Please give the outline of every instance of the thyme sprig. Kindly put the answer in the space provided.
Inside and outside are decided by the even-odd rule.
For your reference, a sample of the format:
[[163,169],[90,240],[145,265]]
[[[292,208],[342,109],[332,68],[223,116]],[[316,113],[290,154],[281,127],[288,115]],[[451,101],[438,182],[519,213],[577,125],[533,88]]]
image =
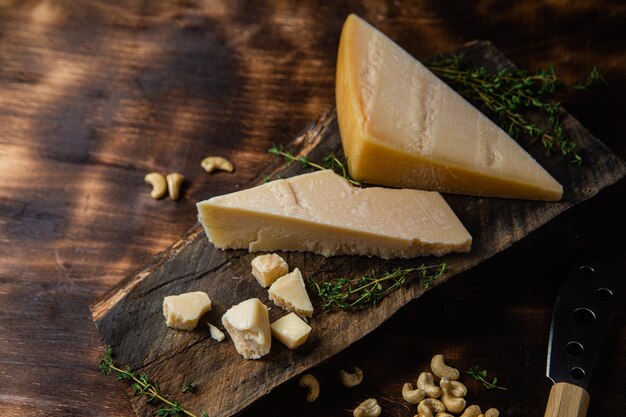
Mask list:
[[342,176],[353,185],[358,186],[362,185],[360,182],[351,177],[345,163],[340,160],[336,155],[332,154],[327,155],[323,158],[321,163],[312,162],[307,156],[297,156],[287,150],[284,149],[282,145],[273,145],[268,149],[268,153],[282,157],[286,161],[286,165],[288,166],[295,162],[299,163],[304,167],[313,168],[319,170],[330,169]]
[[196,387],[193,383],[193,382],[189,380],[184,383],[181,390],[183,394],[184,393],[195,393],[196,391]]
[[[505,68],[494,73],[483,67],[468,69],[461,55],[455,55],[428,64],[429,69],[467,99],[478,102],[497,115],[501,127],[517,140],[521,135],[534,140],[539,139],[548,152],[560,152],[563,156],[567,156],[573,164],[580,165],[583,158],[577,153],[577,146],[567,135],[559,117],[560,101],[556,100],[557,93],[567,91],[567,85],[557,77],[553,66],[546,70],[540,69],[533,73]],[[597,68],[593,69],[586,80],[573,86],[577,90],[585,90],[604,81]],[[524,115],[527,110],[537,110],[548,117],[549,126],[544,129]]]
[[[141,374],[128,368],[124,369],[117,366],[113,360],[113,352],[111,347],[108,347],[106,351],[103,359],[100,363],[99,368],[103,375],[110,375],[113,371],[117,380],[128,381],[137,396],[141,397],[145,395],[147,399],[147,404],[157,400],[164,404],[156,411],[156,415],[160,417],[177,417],[182,415],[186,415],[190,417],[197,417],[195,414],[185,409],[176,401],[165,398],[160,392],[159,384],[150,380],[149,375],[145,374]],[[200,417],[208,417],[207,411],[203,411]]]
[[333,308],[349,310],[369,305],[376,305],[387,295],[408,282],[411,274],[417,278],[421,288],[427,289],[438,279],[442,277],[447,268],[446,263],[435,265],[423,265],[413,268],[398,268],[381,273],[374,271],[355,279],[343,277],[320,283],[312,281],[311,285],[316,293],[323,301],[322,308],[326,310]]
[[470,369],[466,371],[466,374],[471,376],[478,381],[482,383],[485,388],[490,389],[508,390],[509,389],[498,385],[499,382],[497,377],[493,377],[492,382],[488,381],[488,374],[487,370],[483,369],[481,370],[478,365],[473,365]]

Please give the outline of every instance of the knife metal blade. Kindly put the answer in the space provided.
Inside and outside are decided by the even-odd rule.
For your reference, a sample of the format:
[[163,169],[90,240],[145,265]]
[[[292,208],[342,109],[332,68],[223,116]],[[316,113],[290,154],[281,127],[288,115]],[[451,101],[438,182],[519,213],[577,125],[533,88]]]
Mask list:
[[577,263],[561,285],[554,307],[548,348],[547,375],[554,383],[565,382],[587,389],[597,359],[611,320],[626,290],[626,277],[611,266],[600,261],[593,261],[584,263]]

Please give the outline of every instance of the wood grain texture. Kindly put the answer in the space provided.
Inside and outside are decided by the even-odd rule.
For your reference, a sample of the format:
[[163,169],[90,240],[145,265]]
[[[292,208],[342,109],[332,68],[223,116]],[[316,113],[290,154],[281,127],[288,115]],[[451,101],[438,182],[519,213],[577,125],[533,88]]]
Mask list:
[[551,390],[545,414],[545,417],[585,417],[589,404],[589,394],[583,388],[567,383],[561,382],[554,385]]
[[[118,362],[149,374],[159,382],[163,390],[175,393],[187,377],[206,389],[185,401],[192,410],[205,410],[212,416],[229,416],[237,413],[278,385],[331,357],[372,331],[409,301],[422,295],[425,291],[415,283],[391,294],[375,307],[353,312],[321,312],[320,299],[313,298],[317,313],[310,322],[314,330],[308,342],[297,350],[291,351],[276,343],[269,355],[258,361],[244,361],[235,351],[231,343],[214,343],[205,325],[195,332],[175,331],[167,328],[161,317],[164,296],[194,291],[206,291],[213,302],[213,309],[206,318],[216,325],[227,308],[246,299],[256,297],[271,307],[267,294],[250,275],[250,262],[257,254],[239,250],[223,251],[214,247],[198,226],[148,268],[131,277],[93,306],[92,311],[97,326],[106,344],[113,347]],[[441,258],[421,258],[409,260],[385,261],[375,258],[349,256],[325,257],[309,253],[280,253],[292,269],[298,267],[306,278],[321,282],[343,276],[354,278],[373,271],[445,262],[449,265],[448,273],[436,285],[498,253],[567,209],[591,197],[626,174],[626,165],[570,116],[565,114],[563,123],[571,137],[580,145],[586,164],[580,167],[574,166],[563,159],[548,155],[538,146],[528,146],[527,150],[564,186],[564,198],[556,203],[445,195],[447,201],[474,238],[471,254],[448,254]],[[319,162],[328,154],[342,155],[335,111],[323,116],[288,146],[295,153]],[[512,65],[491,43],[479,42],[460,50],[471,66],[483,66],[495,70]],[[298,163],[263,173],[257,180],[261,184],[265,175],[287,177],[306,172]],[[133,402],[138,415],[150,415],[154,409],[140,400]],[[271,322],[285,314],[280,308],[270,310]]]
[[[529,70],[553,64],[567,81],[579,80],[595,64],[609,81],[609,88],[567,96],[564,106],[620,156],[626,159],[626,126],[623,122],[623,98],[626,93],[626,62],[623,55],[626,8],[622,1],[428,1],[363,0],[326,2],[311,0],[260,1],[152,0],[1,0],[0,11],[0,401],[3,416],[128,416],[132,412],[122,384],[97,373],[103,348],[87,306],[186,232],[195,222],[195,200],[245,187],[273,159],[265,152],[272,142],[285,143],[317,116],[333,106],[335,57],[341,24],[348,13],[355,12],[377,25],[419,59],[453,49],[472,39],[490,39],[516,63]],[[431,355],[443,351],[462,369],[481,362],[514,389],[497,393],[472,385],[470,392],[477,403],[497,406],[511,416],[535,403],[529,415],[542,416],[550,387],[544,375],[549,319],[564,261],[579,251],[594,251],[618,260],[626,259],[626,222],[626,182],[622,182],[562,215],[511,248],[407,306],[371,334],[314,371],[322,383],[322,397],[314,404],[305,403],[296,384],[285,384],[251,408],[245,415],[345,415],[364,398],[375,395],[394,411],[400,386],[426,367]],[[626,310],[623,305],[615,318],[589,389],[592,397],[588,416],[619,416],[626,405],[624,386]],[[146,171],[182,171],[188,179],[183,199],[176,203],[151,201],[142,180]],[[197,162],[207,154],[223,154],[236,162],[235,174],[207,176]],[[348,392],[338,387],[333,374],[340,368],[357,365],[367,370],[364,384]]]

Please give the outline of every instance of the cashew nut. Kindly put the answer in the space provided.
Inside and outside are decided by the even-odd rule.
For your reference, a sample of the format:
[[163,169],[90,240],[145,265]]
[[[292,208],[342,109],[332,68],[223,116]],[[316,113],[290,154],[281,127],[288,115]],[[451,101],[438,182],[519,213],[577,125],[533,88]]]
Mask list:
[[459,413],[465,409],[466,405],[466,400],[463,398],[458,398],[451,395],[448,390],[444,389],[443,390],[441,398],[441,401],[445,406],[447,410],[452,413]]
[[319,383],[315,377],[311,374],[305,374],[300,377],[298,382],[299,386],[308,388],[308,391],[306,399],[308,402],[312,402],[316,400],[319,395],[320,390]]
[[484,417],[499,417],[500,412],[499,411],[498,409],[494,408],[490,408],[484,413]]
[[453,415],[445,412],[440,412],[435,415],[435,417],[454,417]]
[[404,383],[402,390],[402,395],[405,401],[406,401],[410,404],[417,404],[425,398],[426,394],[424,390],[419,388],[413,389],[412,384],[408,383]]
[[433,372],[436,376],[440,378],[445,377],[452,381],[458,380],[459,376],[459,371],[456,369],[445,364],[443,355],[439,354],[433,357],[431,361],[431,368]]
[[417,382],[417,387],[425,392],[428,397],[433,398],[438,398],[441,394],[441,389],[434,384],[433,375],[428,372],[422,372],[419,376]]
[[419,404],[417,408],[418,414],[419,417],[433,417],[434,413],[438,413],[447,411],[444,405],[441,401],[433,398],[427,398],[429,399],[422,400]]
[[226,159],[222,157],[216,156],[210,156],[203,159],[201,163],[202,168],[207,172],[210,173],[216,169],[229,172],[233,172],[233,166],[231,162]]
[[151,172],[144,177],[144,181],[152,186],[153,188],[150,195],[154,199],[159,199],[166,195],[167,190],[167,186],[165,177],[161,174],[156,172]]
[[477,405],[472,405],[468,407],[467,407],[463,413],[460,417],[477,417],[481,414],[481,410],[479,406]]
[[179,199],[180,193],[180,189],[182,184],[184,180],[184,176],[178,173],[171,173],[166,176],[170,199],[175,200]]
[[348,373],[342,369],[339,372],[337,376],[340,381],[345,387],[350,388],[354,387],[358,385],[362,382],[363,378],[363,373],[361,369],[355,366],[353,374]]
[[381,415],[382,410],[376,399],[370,398],[361,403],[353,412],[354,417],[377,417]]
[[465,385],[458,381],[450,381],[447,377],[442,377],[440,381],[440,387],[444,390],[448,390],[451,395],[455,397],[465,397],[467,393],[467,389]]

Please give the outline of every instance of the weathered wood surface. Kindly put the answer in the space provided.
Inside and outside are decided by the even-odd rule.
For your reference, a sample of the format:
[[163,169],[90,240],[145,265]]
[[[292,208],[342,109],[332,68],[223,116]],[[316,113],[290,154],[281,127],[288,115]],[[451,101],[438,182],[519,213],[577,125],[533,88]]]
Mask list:
[[[354,312],[322,312],[319,299],[312,297],[317,314],[309,321],[314,330],[308,342],[293,352],[275,341],[271,353],[257,361],[246,361],[237,354],[231,342],[217,343],[210,338],[208,327],[203,322],[197,331],[189,332],[167,329],[162,318],[162,301],[165,296],[193,291],[206,291],[213,302],[213,310],[205,317],[212,323],[221,325],[220,317],[230,306],[255,296],[272,307],[266,290],[260,287],[250,273],[250,262],[257,254],[241,250],[224,251],[213,247],[199,225],[144,270],[130,277],[91,308],[93,317],[106,344],[113,347],[118,362],[147,373],[159,382],[163,391],[175,393],[188,379],[205,388],[184,402],[192,410],[205,410],[212,416],[229,416],[237,413],[278,385],[331,357],[372,331],[409,301],[425,293],[416,282],[390,294],[380,305]],[[593,196],[603,188],[622,178],[626,172],[626,165],[573,118],[566,115],[563,122],[569,134],[580,145],[586,163],[580,167],[572,165],[565,159],[546,154],[539,145],[525,147],[565,187],[562,201],[553,203],[448,195],[444,196],[474,238],[471,253],[447,255],[443,257],[393,261],[351,256],[325,257],[309,253],[280,253],[291,267],[299,267],[305,277],[319,282],[340,277],[357,277],[372,271],[446,262],[450,269],[437,285],[501,251],[572,206]],[[328,154],[341,155],[341,145],[335,111],[323,116],[289,146],[295,153],[319,162]],[[479,42],[459,51],[474,66],[484,66],[495,70],[511,64],[489,42]],[[288,177],[308,171],[299,164],[263,171],[256,180],[261,184],[266,176]],[[133,402],[139,415],[151,415],[155,410],[141,399]],[[280,308],[271,308],[269,320],[273,321],[285,314]]]
[[[245,187],[273,160],[265,151],[272,142],[285,143],[314,118],[333,106],[336,50],[341,25],[347,13],[356,12],[385,31],[415,56],[422,58],[453,49],[474,38],[490,39],[516,63],[529,70],[553,64],[566,80],[580,80],[594,64],[607,76],[610,87],[589,93],[568,95],[563,105],[617,154],[626,159],[626,125],[623,120],[623,98],[626,93],[625,37],[626,11],[622,1],[418,1],[377,0],[324,2],[309,0],[264,1],[42,0],[0,0],[0,372],[0,405],[3,416],[129,416],[132,410],[123,385],[97,372],[104,349],[87,306],[178,238],[194,224],[195,200]],[[550,387],[544,375],[549,319],[563,263],[578,251],[593,251],[626,260],[626,184],[625,180],[562,215],[506,251],[408,305],[371,334],[314,370],[322,384],[322,395],[315,404],[303,403],[300,388],[288,382],[250,408],[244,415],[350,416],[349,410],[367,396],[379,397],[390,414],[396,411],[399,388],[427,364],[432,353],[444,352],[462,369],[481,362],[513,389],[495,393],[471,384],[472,397],[479,404],[495,405],[515,416],[533,404],[529,415],[542,417]],[[614,322],[590,387],[590,417],[620,416],[625,408],[626,310],[623,305]],[[146,172],[179,170],[189,178],[182,201],[151,201],[142,180]],[[238,168],[233,175],[206,176],[195,159],[213,153],[233,158]],[[333,379],[338,368],[356,365],[366,369],[366,382],[347,393]]]

